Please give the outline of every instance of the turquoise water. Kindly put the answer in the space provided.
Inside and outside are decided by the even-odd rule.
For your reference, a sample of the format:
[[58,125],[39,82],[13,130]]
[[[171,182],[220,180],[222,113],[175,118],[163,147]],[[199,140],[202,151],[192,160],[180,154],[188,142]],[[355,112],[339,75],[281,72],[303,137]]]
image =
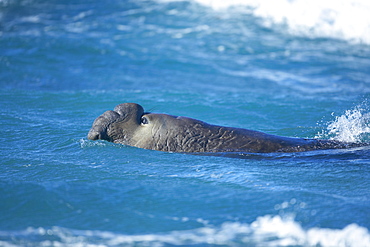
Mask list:
[[[213,124],[251,129],[284,136],[330,138],[343,141],[370,142],[370,38],[343,24],[348,6],[344,4],[321,6],[314,1],[302,9],[289,1],[281,2],[291,7],[298,16],[259,1],[238,5],[201,1],[9,1],[0,1],[0,119],[1,123],[0,148],[2,156],[0,170],[0,246],[357,246],[370,246],[370,147],[286,154],[247,155],[235,157],[205,156],[170,153],[139,149],[101,141],[88,141],[87,134],[95,118],[120,103],[129,102],[139,103],[148,111],[196,118]],[[369,6],[365,2],[351,1],[352,10],[358,17]],[[304,16],[304,11],[337,13],[313,20]],[[360,26],[367,20],[352,18],[347,25]],[[280,15],[286,15],[286,22],[279,21]]]

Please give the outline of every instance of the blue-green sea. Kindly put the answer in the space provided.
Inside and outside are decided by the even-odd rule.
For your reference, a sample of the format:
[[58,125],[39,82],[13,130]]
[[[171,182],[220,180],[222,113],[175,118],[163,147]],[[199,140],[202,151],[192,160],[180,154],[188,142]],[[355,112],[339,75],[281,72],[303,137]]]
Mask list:
[[368,16],[370,4],[363,0],[324,1],[282,0],[277,1],[137,0],[80,1],[40,0],[0,0],[0,246],[90,246],[264,246],[370,247],[370,147],[293,153],[247,154],[235,156],[193,155],[146,150],[102,141],[89,141],[87,134],[95,118],[121,103],[132,102],[142,105],[147,111],[195,118],[212,124],[251,129],[282,136],[332,139],[348,142],[370,143],[370,22]]

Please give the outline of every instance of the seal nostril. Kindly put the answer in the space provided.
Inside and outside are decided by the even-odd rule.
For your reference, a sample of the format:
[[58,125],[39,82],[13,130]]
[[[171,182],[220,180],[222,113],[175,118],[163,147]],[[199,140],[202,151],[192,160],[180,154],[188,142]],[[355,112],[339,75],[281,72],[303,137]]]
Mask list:
[[97,132],[93,130],[90,130],[88,134],[88,139],[91,140],[96,140],[100,139],[100,133]]

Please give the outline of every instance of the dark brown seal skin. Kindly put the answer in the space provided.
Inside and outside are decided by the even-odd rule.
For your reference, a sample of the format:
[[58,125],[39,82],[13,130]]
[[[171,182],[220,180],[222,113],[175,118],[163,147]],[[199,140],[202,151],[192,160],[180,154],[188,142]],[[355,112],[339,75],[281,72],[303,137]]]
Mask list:
[[328,140],[282,137],[251,130],[239,128],[225,127],[213,125],[194,119],[185,117],[163,114],[145,113],[143,107],[134,103],[126,103],[115,106],[114,111],[107,111],[97,118],[88,134],[88,139],[93,140],[99,139],[145,149],[171,152],[192,153],[244,152],[249,153],[295,152],[309,151],[314,150],[329,149],[348,148],[356,146],[356,144],[343,143],[336,141]]

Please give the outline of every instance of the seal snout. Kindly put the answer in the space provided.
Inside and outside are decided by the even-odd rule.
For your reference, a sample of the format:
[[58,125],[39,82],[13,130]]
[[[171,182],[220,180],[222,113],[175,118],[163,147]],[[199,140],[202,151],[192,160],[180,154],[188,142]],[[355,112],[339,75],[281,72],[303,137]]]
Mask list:
[[88,134],[88,139],[91,140],[97,140],[101,139],[101,134],[93,129],[91,129]]
[[106,140],[110,141],[110,138],[107,133],[107,130],[110,124],[114,122],[116,119],[120,117],[120,116],[117,112],[111,111],[107,111],[100,116],[96,119],[95,120],[88,134],[88,139],[93,140]]

